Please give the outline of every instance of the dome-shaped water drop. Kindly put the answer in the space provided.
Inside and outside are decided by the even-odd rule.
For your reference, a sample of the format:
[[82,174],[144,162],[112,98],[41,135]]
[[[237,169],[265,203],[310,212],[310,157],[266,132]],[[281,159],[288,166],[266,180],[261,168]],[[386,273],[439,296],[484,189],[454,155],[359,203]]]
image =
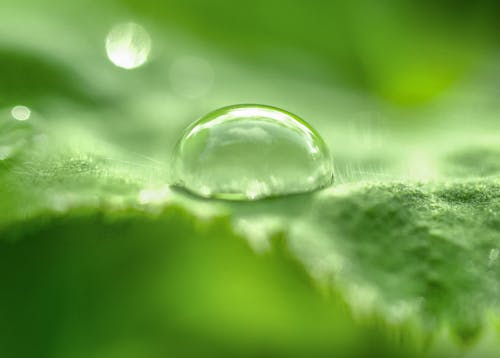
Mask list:
[[266,197],[308,192],[330,185],[333,179],[333,165],[327,146],[321,137],[312,127],[295,115],[277,108],[261,105],[237,105],[222,108],[208,114],[188,127],[176,146],[173,169],[174,184],[201,196],[237,200],[252,200]]

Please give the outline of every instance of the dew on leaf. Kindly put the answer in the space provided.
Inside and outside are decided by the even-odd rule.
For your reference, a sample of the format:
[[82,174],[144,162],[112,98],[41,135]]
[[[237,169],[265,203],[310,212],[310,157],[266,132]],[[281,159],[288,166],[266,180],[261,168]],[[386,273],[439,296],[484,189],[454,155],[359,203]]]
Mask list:
[[31,111],[28,107],[20,105],[19,105],[12,107],[11,113],[12,117],[17,120],[22,121],[27,120],[29,119],[31,115]]
[[222,108],[208,114],[188,127],[177,144],[174,155],[173,174],[174,184],[200,196],[234,200],[253,200],[267,197],[308,192],[330,185],[333,179],[333,164],[327,147],[324,141],[312,127],[295,115],[277,108],[263,105],[235,105]]
[[106,38],[106,49],[107,55],[110,61],[117,66],[128,70],[137,68],[141,66],[147,61],[151,48],[151,39],[147,31],[140,25],[131,22],[127,23],[119,24],[113,27]]
[[24,106],[15,106],[10,111],[10,117],[1,112],[0,113],[0,161],[6,160],[14,157],[32,144],[34,139],[40,134],[38,128],[35,127],[33,122],[30,120],[32,113],[30,109]]

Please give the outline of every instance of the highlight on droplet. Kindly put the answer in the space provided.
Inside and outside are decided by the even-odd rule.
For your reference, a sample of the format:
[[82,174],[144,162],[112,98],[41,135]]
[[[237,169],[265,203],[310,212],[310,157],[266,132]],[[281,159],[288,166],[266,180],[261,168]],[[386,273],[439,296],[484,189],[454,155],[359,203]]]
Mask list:
[[31,115],[31,111],[27,106],[21,105],[15,105],[11,110],[11,114],[13,118],[20,121],[24,121],[29,119]]
[[171,191],[168,185],[158,189],[143,189],[139,192],[138,199],[139,203],[144,205],[147,204],[160,204],[165,202],[171,195]]
[[141,26],[132,22],[116,24],[108,34],[106,38],[106,50],[109,60],[118,67],[129,70],[137,68],[145,64],[148,59],[152,45],[152,41],[150,36],[146,30]]

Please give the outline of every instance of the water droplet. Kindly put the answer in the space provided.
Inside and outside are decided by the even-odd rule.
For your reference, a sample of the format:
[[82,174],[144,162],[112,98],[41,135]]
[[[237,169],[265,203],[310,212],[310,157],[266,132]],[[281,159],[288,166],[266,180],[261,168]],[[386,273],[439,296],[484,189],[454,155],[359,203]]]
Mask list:
[[148,33],[144,28],[137,24],[130,22],[128,23],[118,24],[111,29],[106,38],[106,47],[107,55],[110,61],[117,66],[126,69],[133,69],[141,66],[147,61],[151,48],[151,39]]
[[20,105],[16,106],[14,106],[11,111],[11,114],[13,118],[20,121],[24,121],[29,119],[31,115],[31,111],[28,107]]
[[252,200],[266,197],[313,191],[331,184],[333,177],[333,164],[326,144],[315,130],[297,116],[277,108],[261,105],[237,105],[222,108],[208,114],[188,127],[176,146],[173,170],[175,184],[203,197],[211,197],[234,200]]
[[10,111],[11,118],[4,116],[0,112],[0,162],[14,157],[25,149],[33,144],[33,140],[36,135],[39,134],[35,127],[35,123],[27,120],[31,118],[32,114],[31,110],[25,106],[19,105],[12,108]]

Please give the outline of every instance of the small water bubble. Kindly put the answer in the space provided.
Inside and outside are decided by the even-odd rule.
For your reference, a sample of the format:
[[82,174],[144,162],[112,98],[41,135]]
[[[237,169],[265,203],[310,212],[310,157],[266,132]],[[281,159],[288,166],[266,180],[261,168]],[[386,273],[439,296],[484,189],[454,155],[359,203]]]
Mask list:
[[12,117],[17,120],[22,121],[28,120],[29,119],[31,115],[31,111],[28,107],[20,105],[19,105],[12,107],[11,113]]
[[132,22],[119,24],[111,29],[106,38],[106,50],[109,60],[118,67],[126,69],[133,69],[141,66],[147,61],[151,48],[151,39],[147,31],[141,26]]
[[237,105],[222,108],[208,114],[188,127],[176,146],[173,170],[175,184],[203,197],[211,197],[234,200],[253,200],[266,197],[313,191],[331,185],[333,178],[333,164],[326,144],[314,129],[298,117],[281,109],[262,105]]
[[30,108],[22,105],[18,105],[13,107],[9,110],[11,118],[3,114],[8,114],[5,112],[0,112],[0,162],[14,157],[20,153],[26,148],[31,147],[34,143],[34,138],[39,132],[35,121],[29,120],[34,115]]

